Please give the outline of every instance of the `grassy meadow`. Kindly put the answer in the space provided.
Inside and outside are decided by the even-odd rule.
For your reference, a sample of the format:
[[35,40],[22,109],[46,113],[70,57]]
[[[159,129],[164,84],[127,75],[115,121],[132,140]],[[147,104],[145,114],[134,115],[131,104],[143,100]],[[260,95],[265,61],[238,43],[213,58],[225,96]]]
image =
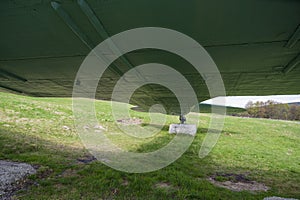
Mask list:
[[[72,113],[72,100],[68,98],[36,98],[4,93],[0,93],[0,159],[24,162],[34,165],[37,169],[37,174],[29,176],[26,187],[16,193],[14,198],[19,199],[262,199],[268,196],[277,196],[295,198],[300,198],[300,123],[296,122],[262,119],[242,118],[227,116],[222,134],[217,144],[211,153],[202,160],[197,156],[209,124],[210,114],[206,113],[201,114],[201,122],[196,136],[190,148],[176,161],[170,165],[158,171],[140,174],[120,172],[108,167],[97,160],[92,161],[90,154],[83,146],[75,130]],[[121,147],[134,152],[148,152],[160,148],[169,142],[174,136],[168,134],[168,126],[164,127],[161,132],[151,138],[140,141],[133,140],[118,133],[118,129],[112,117],[110,103],[105,101],[96,101],[97,117],[101,125],[106,129],[117,133],[111,136],[113,141]],[[264,184],[270,188],[267,192],[234,191],[213,185],[207,178],[221,174],[240,174],[251,180]],[[149,118],[146,112],[130,111],[133,117],[147,123]],[[178,116],[167,116],[167,124],[178,122]],[[226,177],[219,176],[217,180],[226,181]]]

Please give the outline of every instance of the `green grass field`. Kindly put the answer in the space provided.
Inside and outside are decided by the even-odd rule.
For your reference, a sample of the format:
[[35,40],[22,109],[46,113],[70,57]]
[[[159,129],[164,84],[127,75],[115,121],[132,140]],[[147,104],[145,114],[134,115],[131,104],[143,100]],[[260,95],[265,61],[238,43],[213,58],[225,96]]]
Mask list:
[[[88,151],[84,149],[73,125],[72,106],[72,100],[65,98],[33,98],[4,93],[0,93],[0,159],[25,162],[38,166],[38,173],[29,177],[29,186],[15,194],[17,199],[262,199],[267,196],[277,196],[295,198],[300,198],[300,124],[296,122],[280,121],[276,120],[227,117],[223,132],[217,144],[211,153],[203,159],[199,159],[198,153],[209,124],[210,114],[201,114],[201,123],[196,137],[189,149],[178,160],[167,167],[154,172],[139,174],[134,174],[117,171],[108,167],[97,161],[86,163],[78,161],[90,158]],[[271,189],[266,192],[237,192],[215,186],[207,180],[210,176],[224,173],[244,174],[248,179],[267,185]],[[166,127],[154,137],[146,140],[136,141],[124,136],[120,133],[112,135],[112,140],[122,147],[131,151],[142,152],[155,150],[168,143],[174,136],[169,135]],[[117,131],[116,125],[113,121],[109,102],[97,101],[96,106],[99,123],[109,131]],[[132,115],[145,123],[149,122],[147,113],[131,111]],[[178,116],[167,116],[167,123],[178,123]],[[225,177],[218,177],[221,181]]]

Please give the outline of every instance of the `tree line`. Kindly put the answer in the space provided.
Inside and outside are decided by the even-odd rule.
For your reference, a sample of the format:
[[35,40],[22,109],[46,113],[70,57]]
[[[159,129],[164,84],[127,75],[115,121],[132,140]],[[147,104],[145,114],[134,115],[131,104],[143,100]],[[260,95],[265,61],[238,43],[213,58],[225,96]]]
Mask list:
[[249,101],[246,105],[246,113],[240,114],[244,116],[245,116],[257,118],[269,118],[273,119],[292,120],[300,120],[300,105],[292,104],[285,104],[277,102],[272,100],[269,100],[265,102],[261,101],[257,101],[255,102]]

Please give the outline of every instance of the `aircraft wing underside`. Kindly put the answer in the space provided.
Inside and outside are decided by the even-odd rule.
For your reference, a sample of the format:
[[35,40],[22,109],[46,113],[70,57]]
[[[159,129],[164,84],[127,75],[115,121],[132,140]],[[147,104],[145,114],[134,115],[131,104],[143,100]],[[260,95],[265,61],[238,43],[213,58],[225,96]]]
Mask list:
[[[1,0],[0,5],[0,90],[33,96],[46,97],[71,97],[78,69],[89,52],[106,38],[127,30],[142,27],[160,27],[175,30],[192,38],[204,47],[216,64],[223,80],[227,95],[249,95],[300,94],[299,78],[300,72],[300,1],[292,0],[260,0],[198,1],[187,1],[175,0],[157,1],[135,0],[131,1],[117,0],[69,0],[64,1],[30,0],[26,1],[16,0]],[[135,66],[150,63],[160,63],[170,66],[184,76],[189,82],[196,93],[199,102],[211,98],[206,85],[206,77],[202,77],[189,62],[175,54],[161,50],[148,48],[130,52],[114,61],[102,76],[97,89],[96,98],[110,100],[114,86],[121,76]],[[175,96],[168,88],[155,84],[150,84],[141,87],[134,93],[130,102],[147,110],[151,105],[159,103],[164,105],[168,113],[178,113],[178,102]],[[100,23],[100,27],[89,18],[89,14]],[[158,71],[157,76],[165,76]],[[90,14],[85,8],[93,10]]]

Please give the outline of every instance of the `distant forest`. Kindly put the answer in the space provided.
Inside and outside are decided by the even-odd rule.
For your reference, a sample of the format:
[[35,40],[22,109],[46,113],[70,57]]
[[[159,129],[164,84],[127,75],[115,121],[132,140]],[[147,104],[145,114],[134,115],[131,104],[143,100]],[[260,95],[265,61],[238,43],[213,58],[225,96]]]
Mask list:
[[272,100],[269,100],[265,102],[261,101],[254,102],[250,101],[246,104],[246,112],[238,113],[234,115],[247,117],[262,118],[280,119],[285,120],[300,120],[300,107],[299,103],[285,104],[277,102]]

